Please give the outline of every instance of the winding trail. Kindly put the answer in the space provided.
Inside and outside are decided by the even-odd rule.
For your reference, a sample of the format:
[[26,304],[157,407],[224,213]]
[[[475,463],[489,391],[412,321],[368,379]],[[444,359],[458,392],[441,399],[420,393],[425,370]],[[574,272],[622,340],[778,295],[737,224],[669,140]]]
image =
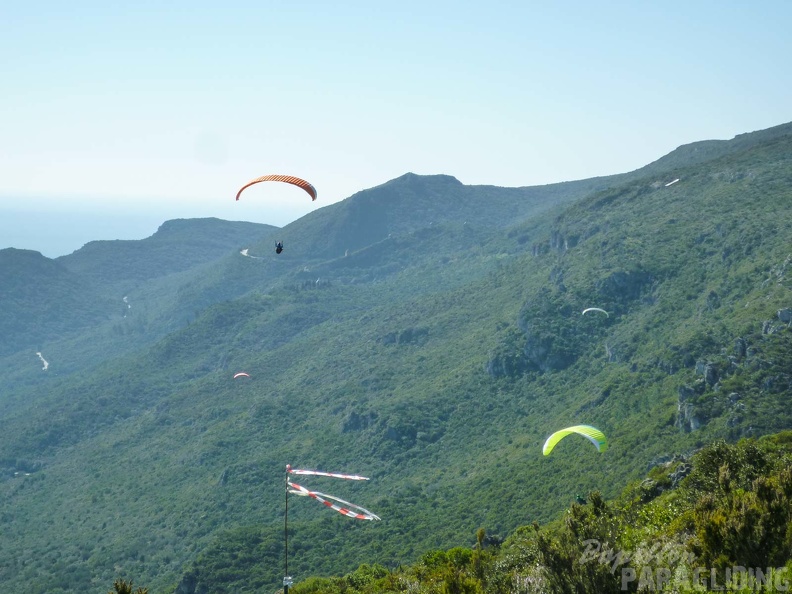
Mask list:
[[45,371],[48,369],[49,364],[43,357],[41,352],[36,352],[36,354],[39,358],[41,361],[43,365],[42,370]]
[[248,253],[249,249],[250,248],[246,248],[242,250],[241,249],[240,254],[244,256],[255,259],[264,259],[261,257],[253,256]]

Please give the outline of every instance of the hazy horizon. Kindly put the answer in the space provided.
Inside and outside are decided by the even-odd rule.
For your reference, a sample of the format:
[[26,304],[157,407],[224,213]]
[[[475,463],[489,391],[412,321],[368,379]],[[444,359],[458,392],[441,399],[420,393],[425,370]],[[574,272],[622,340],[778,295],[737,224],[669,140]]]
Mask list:
[[[155,217],[143,215],[122,215],[57,212],[14,211],[2,210],[0,214],[0,249],[14,248],[37,251],[49,258],[55,258],[69,254],[79,249],[88,242],[98,240],[138,240],[151,236],[164,221],[155,222]],[[27,231],[31,217],[35,219],[39,232],[33,236]]]
[[[88,1],[68,4],[44,0],[5,5],[0,23],[0,61],[4,67],[0,105],[0,216],[24,202],[26,212],[90,212],[91,218],[68,218],[73,228],[115,228],[115,221],[95,218],[107,206],[130,215],[126,236],[146,233],[152,219],[214,217],[283,225],[309,212],[406,173],[452,175],[467,185],[534,186],[633,171],[690,142],[723,139],[792,121],[792,70],[783,66],[792,49],[792,3],[779,0],[728,6],[713,1],[648,3],[527,2],[405,2],[385,8],[358,1],[339,4],[232,1],[221,6],[200,0],[148,6],[145,10]],[[307,178],[319,192],[314,204],[299,190],[281,183],[251,190],[250,199],[234,203],[236,190],[250,179],[273,172]],[[36,216],[23,219],[12,240],[36,244],[55,241],[36,226],[45,219]]]

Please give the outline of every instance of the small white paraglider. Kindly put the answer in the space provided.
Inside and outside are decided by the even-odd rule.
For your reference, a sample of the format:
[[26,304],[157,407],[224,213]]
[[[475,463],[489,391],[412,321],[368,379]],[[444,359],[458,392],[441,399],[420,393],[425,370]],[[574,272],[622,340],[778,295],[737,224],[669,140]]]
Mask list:
[[592,308],[587,308],[582,311],[582,315],[584,315],[589,312],[593,311],[597,311],[603,313],[609,318],[609,314],[603,309],[595,307],[590,307]]

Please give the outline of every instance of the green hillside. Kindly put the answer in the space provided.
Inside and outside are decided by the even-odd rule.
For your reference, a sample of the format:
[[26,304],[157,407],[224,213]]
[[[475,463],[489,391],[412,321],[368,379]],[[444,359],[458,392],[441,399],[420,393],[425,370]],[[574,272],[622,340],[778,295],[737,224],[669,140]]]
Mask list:
[[0,356],[22,350],[34,355],[44,342],[65,333],[80,331],[97,324],[109,317],[113,309],[109,299],[103,297],[98,286],[36,251],[9,248],[0,250],[0,334]]
[[[26,404],[33,404],[30,395],[47,389],[55,378],[87,370],[106,360],[118,357],[151,344],[172,330],[183,325],[189,316],[178,308],[179,292],[188,278],[200,277],[206,269],[229,254],[239,255],[240,247],[254,243],[269,235],[275,228],[268,225],[207,219],[166,221],[152,237],[133,241],[95,241],[67,256],[52,260],[30,250],[7,249],[0,252],[0,376],[4,390],[0,391],[0,413],[12,406],[18,393]],[[37,352],[42,352],[48,365],[44,374]],[[27,394],[17,389],[23,386],[32,391]]]
[[[363,562],[391,568],[414,562],[431,550],[473,545],[477,528],[504,537],[521,526],[552,521],[579,494],[597,490],[610,500],[654,465],[722,438],[758,436],[790,427],[790,260],[792,200],[792,134],[778,130],[717,145],[710,159],[673,159],[673,166],[551,189],[472,188],[445,176],[406,176],[310,214],[279,231],[288,249],[277,259],[267,238],[250,247],[251,259],[236,252],[148,283],[129,293],[137,326],[113,325],[99,344],[137,344],[74,374],[46,377],[46,384],[18,382],[2,396],[6,406],[0,424],[0,580],[10,592],[104,592],[118,576],[149,586],[151,592],[272,592],[282,581],[284,465],[361,473],[373,479],[363,485],[306,477],[305,485],[362,505],[382,517],[382,522],[354,522],[308,499],[291,498],[290,572],[298,579],[351,572]],[[600,455],[588,444],[569,439],[545,459],[540,446],[551,430],[575,423],[594,424],[608,434],[612,447]],[[602,307],[609,315],[580,315],[586,307]],[[251,379],[231,379],[236,371],[247,371]],[[75,358],[90,352],[75,342]]]
[[[746,438],[733,446],[717,440],[690,457],[678,457],[654,467],[643,481],[631,483],[614,500],[605,500],[597,490],[571,504],[560,519],[545,526],[521,526],[505,540],[490,537],[482,527],[475,532],[475,544],[425,552],[415,564],[393,569],[366,563],[347,575],[327,578],[312,577],[294,586],[293,594],[367,594],[421,591],[429,594],[453,592],[505,594],[515,592],[569,593],[586,592],[609,593],[659,591],[686,593],[707,591],[788,592],[792,570],[789,527],[792,523],[792,435],[789,431],[755,440]],[[228,559],[229,549],[224,556],[215,550],[216,559]]]
[[208,219],[174,220],[167,221],[150,237],[140,240],[92,241],[71,254],[56,259],[65,267],[105,286],[120,285],[124,287],[134,286],[142,281],[160,277],[190,269],[201,264],[215,260],[234,250],[270,237],[278,228],[268,225],[243,222],[232,222],[209,218]]

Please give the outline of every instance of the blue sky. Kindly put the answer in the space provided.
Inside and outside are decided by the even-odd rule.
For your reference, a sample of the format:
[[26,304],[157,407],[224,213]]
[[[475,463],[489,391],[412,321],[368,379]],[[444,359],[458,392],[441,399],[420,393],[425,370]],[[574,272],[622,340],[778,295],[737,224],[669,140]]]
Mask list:
[[[689,142],[731,136],[792,121],[792,34],[792,2],[629,1],[395,2],[348,1],[164,2],[28,2],[0,3],[0,246],[33,248],[53,257],[93,239],[143,238],[165,219],[209,216],[282,225],[306,213],[408,172],[452,174],[465,184],[536,185],[634,170]],[[313,205],[300,190],[279,183],[258,187],[237,204],[232,198],[246,180],[268,173],[285,173],[309,179],[320,195]],[[66,216],[71,239],[60,248],[43,247]]]

